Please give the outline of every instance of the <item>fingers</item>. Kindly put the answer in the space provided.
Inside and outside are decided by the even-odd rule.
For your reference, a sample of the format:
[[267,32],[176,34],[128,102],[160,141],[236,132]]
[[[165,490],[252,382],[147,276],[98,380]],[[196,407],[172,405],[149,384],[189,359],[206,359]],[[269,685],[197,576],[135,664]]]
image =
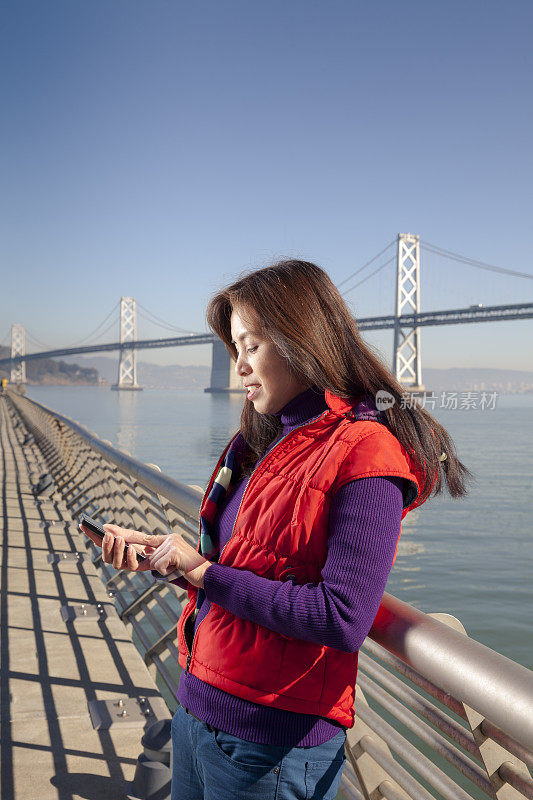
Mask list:
[[[151,568],[156,570],[163,575],[167,575],[177,569],[183,574],[187,571],[193,568],[190,557],[188,559],[183,553],[180,545],[183,540],[179,534],[175,534],[167,537],[165,541],[160,545],[150,557]],[[193,550],[194,556],[197,557],[197,553]]]
[[194,548],[187,544],[181,535],[176,533],[168,535],[161,544],[150,557],[151,566],[163,575],[167,575],[177,569],[183,574],[187,574],[206,560],[202,556],[198,554]]
[[102,544],[102,555],[104,562],[112,564],[115,569],[128,569],[132,571],[145,571],[151,568],[151,563],[149,559],[141,562],[137,559],[137,551],[133,545],[127,543],[122,536],[113,537],[109,532],[105,534]]
[[104,523],[103,527],[105,531],[110,533],[114,536],[119,535],[122,533],[126,532],[126,529],[124,529],[117,525],[109,523]]
[[126,554],[126,564],[127,568],[133,571],[139,571],[146,568],[143,562],[139,562],[137,558],[137,552],[131,544],[127,549]]
[[166,539],[168,535],[156,535],[144,533],[131,529],[127,529],[111,523],[107,523],[103,525],[104,530],[116,537],[118,536],[122,538],[127,542],[131,542],[135,544],[144,545],[148,545],[156,547],[163,543]]
[[139,560],[137,556],[139,553],[146,556],[150,556],[148,551],[153,551],[155,548],[144,547],[142,553],[139,548],[136,548],[130,543],[126,550],[125,558],[127,566],[130,570],[137,571],[146,571],[152,568],[151,565],[151,561],[149,557],[143,560]]
[[131,529],[127,529],[111,523],[107,523],[103,526],[105,534],[102,539],[80,523],[80,529],[96,544],[102,548],[102,558],[105,563],[111,564],[117,569],[129,569],[133,571],[145,571],[152,568],[150,557],[140,562],[137,557],[137,550],[148,557],[167,542],[168,535],[153,535],[144,533]]
[[171,563],[171,558],[172,554],[167,553],[163,553],[151,558],[151,567],[157,571],[162,575],[165,575],[177,568],[176,565]]
[[[174,549],[172,545],[171,537],[168,537],[154,552],[151,557],[152,568],[157,570],[160,574],[165,575],[170,571],[169,567],[172,557]],[[171,568],[175,568],[173,564]]]
[[126,541],[130,541],[135,540],[136,537],[144,537],[147,535],[133,529],[129,529],[113,524],[109,523],[105,523],[103,526],[104,530],[109,533],[114,537],[120,536]]
[[104,562],[112,564],[117,569],[121,569],[124,561],[125,539],[121,536],[112,536],[110,532],[105,534],[102,544],[102,552]]

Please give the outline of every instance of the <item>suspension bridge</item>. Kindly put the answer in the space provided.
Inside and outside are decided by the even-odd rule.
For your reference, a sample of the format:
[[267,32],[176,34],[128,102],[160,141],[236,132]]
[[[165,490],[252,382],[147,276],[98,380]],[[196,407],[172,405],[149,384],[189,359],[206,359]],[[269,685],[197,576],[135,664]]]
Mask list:
[[[360,331],[393,329],[394,333],[392,368],[394,375],[406,389],[414,392],[423,391],[420,339],[422,327],[526,319],[533,319],[533,302],[525,302],[487,305],[479,303],[432,311],[421,311],[420,279],[421,275],[421,250],[425,251],[426,257],[438,257],[471,269],[477,269],[500,276],[509,284],[511,279],[533,280],[532,274],[504,268],[464,256],[420,240],[418,234],[398,234],[395,240],[337,285],[346,299],[355,290],[394,264],[395,301],[393,314],[362,317],[356,315]],[[212,344],[211,380],[207,392],[241,391],[240,383],[232,368],[229,356],[223,344],[212,334],[186,331],[158,317],[136,302],[133,297],[121,297],[119,311],[120,336],[118,341],[90,343],[86,341],[105,335],[116,322],[113,316],[117,309],[117,305],[97,328],[83,340],[69,346],[26,352],[26,329],[21,324],[13,324],[11,331],[11,355],[0,360],[0,366],[10,366],[12,383],[26,383],[26,363],[32,360],[119,350],[118,380],[111,388],[119,390],[139,390],[136,355],[138,350]],[[156,338],[137,338],[137,312],[148,321],[173,332],[172,336]],[[43,345],[30,334],[31,339],[38,345]],[[362,276],[372,266],[372,271]],[[111,322],[102,330],[111,317]]]

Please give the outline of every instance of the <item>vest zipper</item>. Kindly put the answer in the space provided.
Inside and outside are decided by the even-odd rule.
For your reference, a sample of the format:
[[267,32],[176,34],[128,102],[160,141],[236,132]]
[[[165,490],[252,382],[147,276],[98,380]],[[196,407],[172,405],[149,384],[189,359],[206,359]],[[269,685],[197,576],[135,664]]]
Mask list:
[[249,479],[240,502],[234,522],[231,535],[230,536],[219,555],[219,560],[224,550],[233,536],[236,524],[240,511],[242,505],[250,484],[253,475],[266,458],[272,454],[280,444],[301,428],[313,423],[319,419],[327,413],[328,413],[329,409],[316,417],[294,428],[277,442],[260,460],[256,465],[252,474]]
[[[253,475],[266,458],[274,452],[278,446],[293,434],[302,428],[313,423],[329,412],[329,408],[316,417],[303,423],[292,430],[280,439],[260,460],[256,465],[252,474],[249,479],[240,502],[234,522],[231,535],[219,555],[219,560],[225,548],[233,536],[236,524],[242,504],[248,490]],[[185,672],[188,673],[194,645],[194,641],[197,631],[206,618],[207,614],[194,632],[191,644],[191,648],[187,657],[186,668]],[[188,646],[187,641],[185,636],[186,645]]]

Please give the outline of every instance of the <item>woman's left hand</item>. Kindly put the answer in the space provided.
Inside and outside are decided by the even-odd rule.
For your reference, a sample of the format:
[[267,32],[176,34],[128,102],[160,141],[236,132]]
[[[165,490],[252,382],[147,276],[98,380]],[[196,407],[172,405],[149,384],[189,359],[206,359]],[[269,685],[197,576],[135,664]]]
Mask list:
[[167,575],[176,569],[183,573],[186,579],[195,586],[203,588],[203,575],[211,562],[207,560],[190,545],[184,539],[179,533],[173,533],[166,536],[164,540],[154,551],[150,556],[151,568],[156,570],[163,575]]

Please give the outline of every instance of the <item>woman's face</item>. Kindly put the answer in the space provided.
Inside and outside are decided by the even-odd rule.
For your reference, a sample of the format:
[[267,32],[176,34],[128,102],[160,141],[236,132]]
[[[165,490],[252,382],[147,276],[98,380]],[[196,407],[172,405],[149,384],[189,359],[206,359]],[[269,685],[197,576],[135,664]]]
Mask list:
[[238,307],[234,309],[231,316],[231,331],[232,339],[237,351],[236,373],[241,377],[247,392],[247,397],[253,404],[256,411],[262,414],[276,414],[291,400],[307,388],[310,384],[302,384],[289,370],[286,361],[278,352],[271,340],[264,337],[261,333],[257,318],[253,311]]

